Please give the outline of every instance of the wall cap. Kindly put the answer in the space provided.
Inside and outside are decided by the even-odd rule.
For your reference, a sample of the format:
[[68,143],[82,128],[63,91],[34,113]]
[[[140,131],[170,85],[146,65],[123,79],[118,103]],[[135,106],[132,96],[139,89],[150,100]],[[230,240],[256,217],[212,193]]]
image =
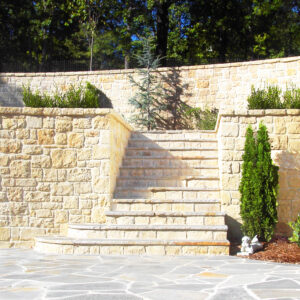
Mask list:
[[[187,66],[177,67],[168,67],[158,68],[158,72],[166,72],[172,70],[179,70],[183,71],[207,69],[224,68],[246,67],[249,66],[254,65],[271,64],[278,63],[295,62],[300,61],[300,56],[296,56],[294,57],[290,57],[270,59],[250,61],[243,62],[229,63],[225,63],[202,65]],[[0,73],[0,78],[3,77],[45,77],[68,76],[75,76],[98,75],[107,75],[124,74],[128,74],[135,73],[137,69],[116,69],[114,70],[88,71],[56,72],[50,72],[44,73],[46,72],[34,73]]]
[[0,116],[9,115],[38,116],[36,117],[43,116],[62,116],[85,117],[90,117],[110,115],[112,117],[120,123],[129,130],[132,131],[133,129],[115,110],[107,108],[42,108],[20,107],[0,107]]

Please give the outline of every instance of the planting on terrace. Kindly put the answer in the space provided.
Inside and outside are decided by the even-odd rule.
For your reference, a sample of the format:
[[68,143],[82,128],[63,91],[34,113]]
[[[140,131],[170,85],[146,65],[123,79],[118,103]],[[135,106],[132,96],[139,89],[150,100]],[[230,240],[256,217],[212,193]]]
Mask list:
[[277,216],[277,200],[276,200],[278,192],[278,167],[273,164],[271,157],[271,151],[268,134],[266,126],[261,123],[255,140],[253,129],[249,126],[246,134],[245,151],[243,156],[242,177],[239,189],[241,194],[241,202],[240,206],[241,210],[241,216],[243,221],[242,230],[245,235],[252,237],[258,235],[260,239],[269,241],[272,237],[274,233],[274,229],[278,219]]

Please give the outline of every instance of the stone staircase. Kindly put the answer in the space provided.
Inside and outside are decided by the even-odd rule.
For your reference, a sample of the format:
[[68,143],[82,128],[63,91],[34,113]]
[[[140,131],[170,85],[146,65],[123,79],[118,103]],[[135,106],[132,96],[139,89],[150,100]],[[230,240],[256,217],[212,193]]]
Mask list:
[[221,211],[220,200],[217,138],[215,132],[166,131],[168,132],[138,132],[132,133],[120,171],[115,190],[114,198],[111,203],[111,210],[106,212],[106,224],[69,224],[68,237],[44,237],[36,238],[36,250],[49,253],[80,254],[110,254],[189,255],[212,254],[229,254],[229,243],[227,239],[227,227],[224,221],[226,216]]

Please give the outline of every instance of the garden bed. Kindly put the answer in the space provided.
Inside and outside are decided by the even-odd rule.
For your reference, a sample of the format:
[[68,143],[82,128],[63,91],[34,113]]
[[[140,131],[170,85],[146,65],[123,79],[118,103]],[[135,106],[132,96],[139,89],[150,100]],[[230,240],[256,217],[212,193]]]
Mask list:
[[257,260],[269,261],[283,263],[287,263],[300,264],[300,247],[295,243],[288,242],[288,238],[279,236],[277,236],[269,242],[263,244],[264,248],[260,251],[249,256],[246,258]]

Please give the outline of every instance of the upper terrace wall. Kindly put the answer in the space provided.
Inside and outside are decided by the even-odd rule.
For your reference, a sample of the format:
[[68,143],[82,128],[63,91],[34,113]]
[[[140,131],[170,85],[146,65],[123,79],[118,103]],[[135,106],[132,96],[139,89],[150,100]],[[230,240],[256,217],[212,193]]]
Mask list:
[[104,211],[109,208],[111,198],[115,184],[117,175],[130,133],[130,127],[123,122],[121,118],[110,109],[89,109],[15,108],[0,108],[0,239],[2,248],[11,246],[26,247],[33,245],[33,236],[64,234],[68,223],[105,222]]
[[[234,109],[246,108],[247,104],[246,98],[250,93],[252,85],[259,87],[265,84],[276,84],[285,89],[287,84],[294,84],[300,87],[300,57],[294,57],[248,62],[196,66],[173,68],[161,68],[160,73],[167,78],[166,88],[191,105],[197,107],[215,107],[225,109]],[[128,99],[134,95],[135,91],[131,86],[128,75],[132,75],[137,78],[137,73],[133,70],[111,70],[109,71],[77,72],[55,73],[0,73],[0,106],[21,106],[20,92],[23,85],[30,85],[33,90],[37,90],[46,91],[50,93],[56,90],[66,90],[70,84],[77,84],[81,82],[89,81],[101,90],[111,101],[114,109],[128,119],[132,111],[132,106],[128,103]]]

